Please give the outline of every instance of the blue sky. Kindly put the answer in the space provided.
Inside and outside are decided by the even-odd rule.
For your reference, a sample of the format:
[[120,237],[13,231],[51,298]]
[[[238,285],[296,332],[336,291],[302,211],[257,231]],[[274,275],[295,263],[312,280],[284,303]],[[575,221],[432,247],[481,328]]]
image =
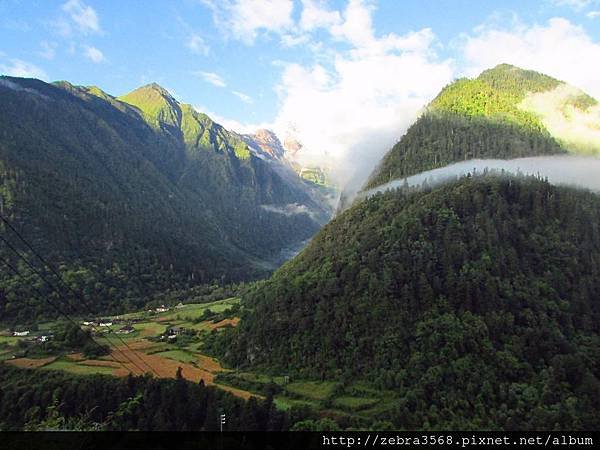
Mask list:
[[64,79],[76,84],[96,85],[113,95],[120,95],[149,82],[157,81],[181,101],[192,104],[231,128],[246,129],[261,125],[273,127],[283,140],[288,135],[299,137],[315,158],[361,154],[357,146],[379,155],[401,134],[422,107],[444,84],[461,75],[476,75],[480,70],[501,62],[510,62],[564,79],[600,97],[600,0],[477,1],[457,0],[331,0],[147,0],[143,1],[81,0],[0,0],[0,73],[39,77],[49,81]]

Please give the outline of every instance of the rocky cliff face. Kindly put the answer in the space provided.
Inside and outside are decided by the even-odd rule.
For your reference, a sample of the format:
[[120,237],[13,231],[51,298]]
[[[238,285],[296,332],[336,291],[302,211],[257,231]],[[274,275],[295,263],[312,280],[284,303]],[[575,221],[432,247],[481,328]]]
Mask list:
[[278,137],[273,131],[265,129],[259,129],[253,134],[249,134],[241,135],[241,138],[247,143],[251,150],[255,152],[257,156],[281,161],[285,158],[285,150]]

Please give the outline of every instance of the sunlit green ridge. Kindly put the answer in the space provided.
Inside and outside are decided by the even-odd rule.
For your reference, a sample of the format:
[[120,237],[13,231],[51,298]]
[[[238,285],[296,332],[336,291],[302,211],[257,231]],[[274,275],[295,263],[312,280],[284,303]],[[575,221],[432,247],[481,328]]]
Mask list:
[[[518,157],[565,153],[565,148],[551,135],[538,114],[521,108],[521,104],[529,94],[552,91],[565,83],[545,75],[506,64],[502,64],[483,72],[475,79],[461,78],[446,86],[428,106],[423,114],[384,158],[367,183],[368,189],[395,179],[463,160],[475,158],[501,158],[506,159]],[[575,101],[583,105],[593,104],[594,100],[587,96],[582,96]]]
[[453,113],[470,117],[485,117],[491,120],[502,121],[519,125],[542,132],[546,130],[535,114],[521,110],[518,106],[529,92],[543,92],[556,88],[561,82],[555,79],[533,71],[525,70],[506,64],[501,64],[492,69],[486,70],[478,77],[474,79],[462,78],[447,86],[432,102],[429,107],[429,111],[436,111]]
[[123,96],[119,97],[120,100],[136,107],[143,113],[145,119],[156,128],[165,126],[179,128],[181,123],[181,110],[176,100],[163,88],[155,83],[153,83],[137,89]]
[[153,83],[134,90],[118,99],[133,106],[140,110],[145,120],[155,128],[164,130],[174,134],[180,134],[192,156],[195,149],[213,149],[220,152],[232,151],[238,159],[244,160],[250,158],[250,153],[245,143],[241,140],[210,119],[206,114],[196,111],[194,107],[188,104],[183,104],[174,99],[168,91],[157,84]]

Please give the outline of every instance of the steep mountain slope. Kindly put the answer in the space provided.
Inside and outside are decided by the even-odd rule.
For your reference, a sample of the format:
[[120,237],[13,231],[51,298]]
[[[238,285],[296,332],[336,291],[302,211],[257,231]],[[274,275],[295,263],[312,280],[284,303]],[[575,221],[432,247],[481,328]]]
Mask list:
[[[68,279],[100,308],[140,304],[157,291],[214,280],[237,280],[251,278],[269,271],[282,250],[310,237],[327,217],[327,210],[315,202],[302,183],[291,184],[279,175],[269,162],[256,157],[240,139],[188,105],[180,104],[158,85],[148,85],[118,100],[96,88],[75,87],[63,81],[52,85],[36,80],[1,77],[0,85],[0,209],[46,258],[62,268]],[[25,284],[3,267],[0,288],[0,319],[32,318],[39,312],[46,312],[28,285],[42,286],[33,275]],[[281,212],[290,205],[303,205],[302,212],[297,214]],[[11,253],[2,245],[2,257]]]
[[[343,211],[318,233],[308,247],[245,298],[246,310],[237,329],[215,337],[212,348],[235,365],[312,378],[340,380],[345,387],[357,379],[384,390],[395,400],[380,412],[380,420],[391,420],[397,428],[452,429],[495,428],[506,429],[593,429],[599,426],[600,396],[600,303],[597,297],[600,272],[600,196],[587,191],[555,186],[537,178],[481,173],[434,187],[404,188],[373,195]],[[557,82],[549,77],[501,65],[473,81],[461,81],[443,90],[428,111],[386,157],[371,181],[372,186],[453,162],[477,157],[502,158],[565,153],[565,147],[549,134],[539,116],[517,107],[531,92],[557,88]]]
[[[384,158],[366,184],[368,189],[389,181],[462,160],[477,158],[501,158],[506,159],[529,156],[560,154],[574,149],[556,133],[551,133],[541,111],[523,104],[532,95],[554,91],[563,87],[564,83],[536,72],[524,70],[505,64],[483,72],[477,79],[460,79],[448,86],[433,100],[424,113]],[[595,100],[580,91],[563,98],[564,103],[582,111],[596,104]]]
[[467,178],[432,190],[386,192],[354,206],[328,224],[299,256],[282,267],[274,276],[246,299],[247,311],[236,331],[214,347],[226,352],[232,363],[316,378],[368,380],[383,389],[392,389],[397,398],[393,408],[382,413],[382,420],[392,420],[395,426],[413,428],[576,428],[593,429],[598,426],[600,383],[600,303],[595,293],[600,289],[600,197],[591,193],[555,187],[536,179],[517,179],[483,176]]
[[[120,99],[140,109],[150,124],[183,141],[186,154],[186,163],[178,181],[179,185],[188,189],[201,198],[217,213],[225,217],[220,226],[226,230],[229,238],[237,245],[267,260],[283,248],[309,238],[329,217],[329,207],[327,203],[311,195],[311,186],[301,180],[283,163],[275,158],[266,158],[264,154],[259,154],[238,135],[230,132],[190,106],[175,102],[165,90],[154,85],[149,85],[124,96]],[[304,205],[304,213],[292,214],[288,212],[289,206]]]

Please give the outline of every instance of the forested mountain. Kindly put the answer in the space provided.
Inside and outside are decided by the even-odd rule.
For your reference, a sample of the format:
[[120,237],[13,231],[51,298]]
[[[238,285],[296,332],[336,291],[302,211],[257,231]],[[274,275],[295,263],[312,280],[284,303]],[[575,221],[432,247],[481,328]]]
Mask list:
[[[1,77],[0,88],[0,210],[44,257],[59,267],[71,284],[102,309],[143,304],[151,294],[165,289],[218,280],[232,281],[252,278],[269,272],[282,251],[312,236],[328,217],[328,207],[312,194],[313,187],[277,162],[258,157],[243,140],[187,105],[178,103],[169,93],[154,83],[117,99],[94,87],[78,87],[65,82],[49,84],[37,80]],[[36,276],[26,274],[27,280],[18,279],[3,265],[0,282],[0,320],[30,319],[45,311],[31,289],[44,286]],[[2,243],[0,255],[16,265],[17,261]],[[14,235],[1,228],[16,246]]]
[[[542,119],[542,112],[525,106],[524,100],[535,94],[553,92],[566,84],[548,76],[504,64],[483,72],[477,79],[460,79],[444,88],[402,138],[386,155],[368,181],[365,188],[372,188],[390,181],[431,169],[445,166],[453,162],[477,158],[499,158],[506,159],[529,156],[560,154],[575,150],[570,143],[551,133]],[[570,107],[580,112],[597,104],[596,100],[580,91],[574,89],[557,106],[557,114],[565,114],[564,107]]]
[[[237,367],[247,367],[317,379],[338,380],[347,385],[358,380],[373,384],[394,398],[394,407],[381,415],[380,420],[390,420],[398,428],[441,429],[594,429],[600,426],[600,304],[597,293],[600,288],[600,196],[592,192],[553,185],[542,179],[485,172],[436,186],[404,187],[359,201],[333,219],[300,254],[245,297],[245,312],[237,329],[215,336],[209,347]],[[524,98],[562,85],[555,79],[502,64],[473,80],[460,80],[444,89],[423,115],[390,152],[370,180],[368,187],[470,158],[508,158],[566,153],[566,145],[551,135],[538,115],[521,107]],[[579,95],[568,106],[583,110],[594,105],[594,99]]]
[[537,179],[480,175],[431,189],[395,191],[379,194],[350,208],[327,225],[301,254],[278,270],[275,275],[246,298],[247,308],[239,327],[214,345],[234,365],[257,367],[314,378],[374,381],[379,388],[393,390],[398,399],[391,419],[397,427],[544,429],[550,428],[597,429],[600,406],[600,303],[596,294],[600,288],[600,199],[596,194],[552,185]]

